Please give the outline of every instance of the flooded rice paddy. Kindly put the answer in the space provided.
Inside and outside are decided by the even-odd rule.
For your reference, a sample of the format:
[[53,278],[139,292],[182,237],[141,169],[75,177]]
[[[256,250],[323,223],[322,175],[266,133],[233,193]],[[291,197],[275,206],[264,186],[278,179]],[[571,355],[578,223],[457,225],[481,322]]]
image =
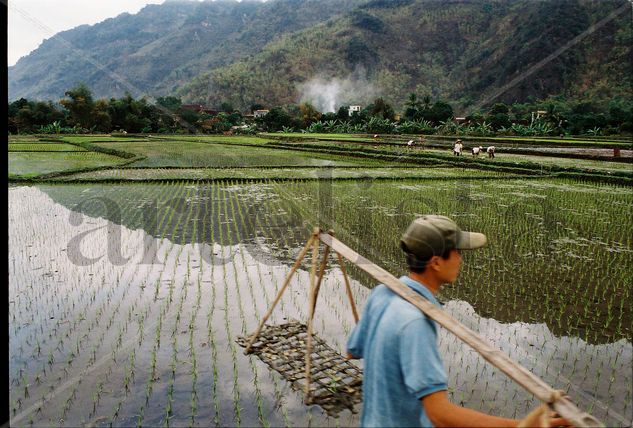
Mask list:
[[107,180],[203,180],[254,179],[278,179],[282,177],[286,179],[317,179],[326,177],[336,179],[365,179],[370,171],[372,178],[380,179],[393,178],[443,178],[450,179],[458,177],[470,178],[477,178],[498,176],[503,174],[497,172],[483,171],[461,168],[417,168],[419,169],[391,167],[386,168],[365,166],[332,168],[328,167],[322,167],[312,168],[303,166],[292,168],[287,167],[275,168],[178,168],[116,168],[65,175],[61,180],[68,181],[84,180],[88,181]]
[[[405,273],[397,243],[400,233],[415,215],[430,212],[452,216],[465,228],[488,234],[488,247],[465,255],[461,280],[441,293],[445,310],[554,387],[566,390],[576,404],[611,426],[628,426],[632,421],[631,268],[633,260],[633,197],[627,188],[549,180],[482,181],[473,183],[363,180],[358,182],[198,185],[193,183],[12,187],[9,191],[9,239],[10,401],[13,426],[228,426],[357,426],[359,415],[346,411],[337,418],[328,417],[319,407],[302,405],[302,396],[255,356],[244,356],[235,338],[253,331],[269,306],[314,225],[333,228],[339,239],[396,275]],[[439,342],[449,376],[449,391],[453,402],[502,416],[522,417],[538,403],[527,393],[442,329]],[[315,318],[316,333],[341,352],[354,322],[337,262],[331,257]],[[268,323],[275,324],[307,318],[309,265],[302,266]],[[355,301],[361,309],[375,282],[348,266]]]

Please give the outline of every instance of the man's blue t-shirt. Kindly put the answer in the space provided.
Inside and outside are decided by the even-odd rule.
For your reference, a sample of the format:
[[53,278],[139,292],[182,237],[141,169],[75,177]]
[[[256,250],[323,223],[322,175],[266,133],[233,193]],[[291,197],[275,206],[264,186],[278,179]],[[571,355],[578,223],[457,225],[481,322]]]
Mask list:
[[[435,322],[428,318],[418,309],[383,285],[379,285],[372,292],[367,301],[360,320],[348,340],[347,350],[356,357],[364,359],[363,378],[363,405],[361,423],[362,427],[432,426],[419,399],[436,391],[447,390],[447,376],[437,348],[437,328]],[[440,305],[431,292],[423,285],[404,275],[399,280],[436,305]]]

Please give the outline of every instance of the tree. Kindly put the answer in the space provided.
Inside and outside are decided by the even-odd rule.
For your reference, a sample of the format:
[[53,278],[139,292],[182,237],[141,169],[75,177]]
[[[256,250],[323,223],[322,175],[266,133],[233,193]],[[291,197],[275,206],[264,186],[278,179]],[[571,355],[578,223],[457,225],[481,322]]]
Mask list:
[[156,109],[159,111],[152,113],[157,116],[152,121],[155,128],[161,132],[165,131],[174,132],[178,127],[178,114],[182,105],[181,99],[173,96],[168,96],[166,97],[158,97],[156,100]]
[[411,121],[419,119],[420,113],[422,109],[422,104],[418,101],[415,93],[410,93],[407,101],[405,104],[406,110],[405,108],[404,118]]
[[201,115],[197,112],[193,110],[185,109],[181,108],[178,113],[178,115],[183,122],[191,127],[196,126],[194,125],[200,121]]
[[386,119],[393,121],[395,117],[395,112],[392,106],[383,100],[382,96],[373,100],[375,101],[363,110],[366,111],[368,116],[381,118]]
[[49,125],[55,122],[60,126],[65,117],[64,113],[57,108],[52,102],[36,101],[30,101],[23,98],[8,104],[8,130],[13,133],[30,132],[36,132],[42,127]]
[[511,126],[511,121],[509,115],[509,108],[506,104],[502,103],[496,103],[490,108],[488,117],[487,122],[496,130],[502,128],[507,128]]
[[265,115],[256,119],[256,121],[262,125],[267,131],[278,131],[285,127],[293,127],[294,123],[292,116],[281,107],[274,107]]
[[495,130],[502,128],[506,128],[511,127],[512,123],[507,113],[494,113],[496,114],[491,114],[488,118],[487,122],[491,124],[489,125]]
[[333,121],[338,119],[338,117],[336,113],[332,112],[327,112],[322,114],[320,120],[323,122]]
[[122,129],[132,133],[136,133],[145,132],[151,129],[151,122],[149,118],[151,115],[151,108],[145,99],[135,100],[127,91],[123,98],[117,99],[111,98],[107,109],[112,121],[112,127],[115,129]]
[[516,103],[512,104],[511,111],[511,121],[515,122],[524,123],[530,120],[531,111],[533,111],[533,109],[529,104],[525,103]]
[[422,106],[422,110],[425,111],[430,109],[431,105],[431,98],[428,94],[423,97]]
[[112,129],[112,125],[110,116],[108,110],[109,105],[108,101],[104,99],[99,99],[94,105],[93,111],[94,117],[95,129],[100,132],[110,132]]
[[182,102],[180,98],[175,97],[171,96],[165,97],[158,97],[156,100],[156,105],[172,113],[176,113],[181,106]]
[[66,108],[69,112],[71,124],[79,126],[83,128],[90,129],[94,124],[94,119],[93,115],[94,111],[94,101],[90,89],[84,84],[79,84],[79,85],[65,92],[65,96],[71,99],[61,99],[60,104]]
[[321,119],[322,114],[310,103],[302,103],[299,107],[301,114],[301,118],[302,124],[304,128],[309,126],[313,123]]
[[234,111],[234,108],[232,104],[228,102],[224,101],[226,102],[222,102],[220,106],[220,109],[222,112],[231,113]]
[[350,117],[349,112],[349,106],[340,106],[336,114],[336,116],[339,120],[343,121],[347,121]]
[[439,124],[440,122],[444,122],[453,118],[453,110],[451,106],[447,103],[443,101],[436,101],[431,107],[423,111],[422,115],[424,120],[427,120],[435,124]]
[[490,108],[489,112],[491,115],[500,114],[507,114],[509,111],[509,107],[504,103],[496,103]]
[[16,116],[16,122],[20,128],[24,131],[28,132],[32,132],[36,124],[35,119],[33,112],[30,107],[30,104],[28,104],[19,110]]
[[20,133],[23,129],[23,123],[19,120],[18,115],[19,111],[28,105],[28,100],[24,98],[20,98],[20,99],[8,104],[8,131],[11,133]]

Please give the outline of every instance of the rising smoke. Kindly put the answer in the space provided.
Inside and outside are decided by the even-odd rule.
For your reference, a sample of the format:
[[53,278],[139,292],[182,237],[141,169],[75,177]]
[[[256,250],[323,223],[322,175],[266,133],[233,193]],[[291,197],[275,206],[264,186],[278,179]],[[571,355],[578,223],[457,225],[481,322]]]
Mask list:
[[363,69],[358,69],[344,78],[326,78],[321,76],[315,77],[305,83],[301,84],[298,88],[301,103],[307,102],[312,104],[315,108],[321,112],[336,112],[341,106],[348,105],[366,105],[379,96],[379,89],[366,78],[366,74]]

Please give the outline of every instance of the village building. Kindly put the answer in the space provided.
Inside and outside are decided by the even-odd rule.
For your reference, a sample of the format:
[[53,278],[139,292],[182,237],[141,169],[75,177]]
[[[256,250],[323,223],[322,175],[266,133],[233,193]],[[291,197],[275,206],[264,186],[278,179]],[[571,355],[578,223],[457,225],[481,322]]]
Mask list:
[[253,113],[253,117],[256,118],[262,117],[269,113],[269,110],[263,109],[259,110],[254,110]]
[[359,113],[361,112],[361,106],[359,105],[350,105],[349,108],[349,116],[352,116],[354,112]]
[[538,110],[536,111],[532,111],[531,114],[531,118],[532,122],[541,118],[547,115],[547,111],[543,110]]

